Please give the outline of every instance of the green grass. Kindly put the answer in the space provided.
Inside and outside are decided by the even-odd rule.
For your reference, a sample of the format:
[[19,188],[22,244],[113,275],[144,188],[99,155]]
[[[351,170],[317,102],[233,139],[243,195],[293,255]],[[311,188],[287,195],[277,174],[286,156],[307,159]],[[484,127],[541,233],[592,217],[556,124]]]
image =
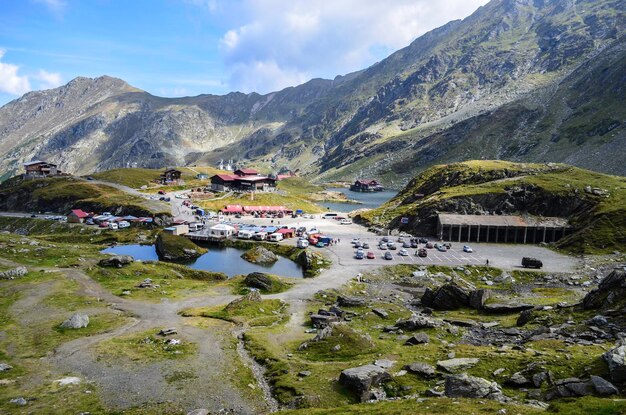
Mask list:
[[192,317],[196,316],[225,320],[237,324],[246,324],[250,326],[269,326],[282,321],[287,317],[283,314],[287,304],[280,300],[271,300],[267,299],[260,302],[249,301],[244,299],[243,301],[235,304],[231,304],[224,306],[195,308],[186,310],[181,314],[187,317]]
[[128,335],[113,338],[102,342],[97,345],[96,350],[99,360],[114,361],[121,359],[126,359],[137,362],[148,362],[164,360],[183,359],[197,352],[197,345],[182,339],[181,344],[175,345],[166,344],[166,341],[171,338],[180,340],[180,336],[173,336],[165,337],[156,335],[159,329],[155,329],[157,328],[140,333],[135,333]]
[[91,177],[95,178],[95,179],[119,184],[134,188],[139,188],[144,185],[148,186],[155,185],[155,180],[158,180],[163,170],[148,169],[142,168],[120,168],[118,169],[114,169],[92,174]]
[[[104,287],[115,295],[121,295],[125,291],[130,291],[129,298],[134,299],[158,302],[165,298],[172,299],[184,298],[193,295],[212,293],[218,288],[220,282],[224,280],[224,274],[192,269],[182,265],[160,262],[135,262],[122,268],[107,268],[96,266],[87,269],[87,273]],[[140,288],[136,286],[146,278],[151,278],[154,284],[160,285],[155,288]]]

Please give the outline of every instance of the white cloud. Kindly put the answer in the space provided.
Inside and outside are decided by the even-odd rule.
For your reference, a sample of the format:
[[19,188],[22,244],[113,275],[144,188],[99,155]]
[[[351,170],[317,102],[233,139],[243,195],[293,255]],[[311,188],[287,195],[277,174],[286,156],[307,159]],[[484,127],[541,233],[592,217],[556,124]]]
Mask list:
[[231,87],[248,93],[252,88],[260,92],[268,92],[277,86],[287,86],[302,81],[304,76],[332,76],[362,69],[400,48],[406,46],[417,37],[452,20],[465,17],[489,0],[355,0],[243,0],[239,2],[220,2],[219,12],[231,20],[230,29],[221,37],[220,48],[226,63],[232,70]]
[[59,73],[53,73],[43,70],[41,70],[33,77],[40,81],[40,89],[48,89],[55,88],[63,84],[63,81]]
[[0,49],[0,92],[7,93],[13,95],[19,96],[31,90],[31,87],[29,81],[28,76],[18,74],[19,66],[1,62],[2,58],[4,57],[5,51]]

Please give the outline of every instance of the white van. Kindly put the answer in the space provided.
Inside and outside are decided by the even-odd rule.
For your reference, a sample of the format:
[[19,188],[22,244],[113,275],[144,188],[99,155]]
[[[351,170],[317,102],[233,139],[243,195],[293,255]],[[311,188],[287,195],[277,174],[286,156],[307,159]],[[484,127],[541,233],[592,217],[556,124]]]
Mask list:
[[130,227],[130,223],[127,221],[120,221],[118,224],[118,228],[121,229]]
[[251,239],[255,234],[255,232],[250,230],[240,230],[237,235],[238,238],[241,239]]
[[337,217],[339,215],[336,213],[327,213],[322,216],[322,219],[333,219]]
[[268,235],[267,232],[258,232],[253,235],[252,239],[259,241],[261,241],[266,240]]
[[297,247],[302,249],[307,248],[310,244],[308,240],[303,238],[304,239],[299,239],[297,242]]
[[278,242],[282,240],[283,240],[283,235],[280,233],[274,233],[269,235],[268,234],[267,240],[273,242]]
[[119,223],[111,222],[110,222],[108,226],[108,229],[113,230],[117,230],[119,229],[118,224]]

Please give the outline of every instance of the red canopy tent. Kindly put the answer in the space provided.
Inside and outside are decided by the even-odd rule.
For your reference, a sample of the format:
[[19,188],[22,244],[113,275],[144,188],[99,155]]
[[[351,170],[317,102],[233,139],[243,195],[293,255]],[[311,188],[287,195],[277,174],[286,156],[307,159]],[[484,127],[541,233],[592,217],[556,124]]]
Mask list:
[[221,212],[224,213],[242,213],[243,211],[243,209],[241,205],[228,205],[223,209],[221,209]]

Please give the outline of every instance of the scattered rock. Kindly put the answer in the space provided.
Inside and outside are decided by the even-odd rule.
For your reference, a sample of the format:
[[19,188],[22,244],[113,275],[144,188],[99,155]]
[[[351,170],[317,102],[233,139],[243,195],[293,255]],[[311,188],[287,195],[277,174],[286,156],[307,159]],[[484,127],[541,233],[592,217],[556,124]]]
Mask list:
[[60,327],[70,329],[78,329],[87,327],[89,323],[89,318],[87,314],[76,313],[62,323]]
[[482,378],[470,376],[466,374],[462,374],[460,375],[450,375],[446,377],[445,384],[445,396],[453,398],[477,398],[492,399],[500,401],[506,400],[499,386],[496,382],[492,382]]
[[314,314],[310,316],[310,318],[313,326],[317,328],[323,328],[327,327],[332,323],[338,322],[341,320],[335,315],[328,315]]
[[6,363],[0,363],[0,372],[8,371],[12,369],[14,368],[10,365]]
[[77,377],[68,377],[60,379],[59,379],[54,382],[59,384],[59,386],[78,385],[81,383],[81,379]]
[[343,296],[338,296],[337,301],[338,305],[342,307],[358,307],[365,306],[365,303],[366,305],[365,299],[355,297]]
[[374,365],[378,366],[382,368],[387,369],[391,368],[391,367],[397,362],[386,359],[379,359],[374,362]]
[[405,320],[400,320],[396,322],[395,327],[403,330],[412,331],[420,329],[440,327],[441,321],[435,319],[424,315],[418,314],[413,314],[409,319]]
[[599,395],[604,396],[614,395],[619,393],[619,391],[613,384],[602,378],[598,376],[590,376],[590,380],[595,390]]
[[124,266],[129,265],[134,262],[133,256],[128,255],[114,255],[103,259],[99,261],[98,265],[102,267],[115,267],[120,268]]
[[491,303],[484,305],[483,310],[486,312],[494,314],[507,314],[519,312],[526,310],[534,309],[534,306],[529,304],[511,303]]
[[27,400],[22,397],[18,397],[10,400],[10,403],[12,403],[19,406],[24,406],[28,404]]
[[533,310],[529,309],[530,310],[523,310],[520,314],[516,322],[517,327],[521,327],[528,323],[533,317]]
[[429,343],[430,339],[428,335],[425,333],[418,333],[406,340],[405,344],[409,345],[413,345],[424,344]]
[[21,277],[27,274],[28,272],[27,268],[22,266],[21,266],[2,272],[0,272],[0,279],[13,279]]
[[431,378],[435,376],[435,368],[427,363],[419,362],[415,362],[403,367],[407,370],[414,373],[426,378]]
[[158,335],[165,336],[167,336],[177,334],[177,329],[175,328],[163,328],[165,329],[161,329],[158,333]]
[[373,311],[372,312],[378,316],[384,319],[388,318],[388,313],[384,310],[379,308],[375,308],[371,310]]
[[452,373],[468,369],[478,364],[480,360],[477,358],[452,358],[454,359],[443,360],[437,362],[437,368],[447,372]]
[[384,369],[375,365],[367,365],[348,369],[341,372],[339,379],[339,383],[346,387],[355,391],[360,401],[363,402],[367,401],[371,399],[371,388],[391,379],[390,374]]
[[154,286],[152,280],[153,279],[147,278],[137,285],[138,288],[154,288]]
[[621,383],[626,381],[626,343],[623,343],[618,346],[614,348],[603,354],[603,358],[606,362],[608,366],[610,375],[612,381],[616,382]]
[[202,408],[200,409],[196,409],[191,411],[186,414],[188,415],[208,415],[210,410]]
[[427,288],[421,299],[421,303],[425,306],[440,310],[454,310],[463,307],[469,306],[469,295],[467,291],[456,285],[450,284],[446,284],[434,290]]
[[513,386],[519,387],[523,386],[530,385],[530,380],[525,377],[522,373],[519,372],[515,372],[507,381],[507,383]]
[[302,371],[298,373],[298,376],[301,377],[307,377],[311,375],[311,372],[309,371]]

